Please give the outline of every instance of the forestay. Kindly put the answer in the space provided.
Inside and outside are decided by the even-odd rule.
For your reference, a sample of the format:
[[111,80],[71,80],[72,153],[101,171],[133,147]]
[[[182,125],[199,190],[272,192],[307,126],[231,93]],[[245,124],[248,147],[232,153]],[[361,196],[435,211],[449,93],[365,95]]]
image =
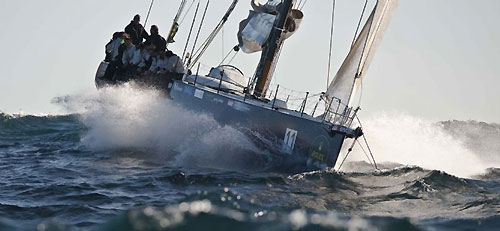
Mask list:
[[382,39],[391,18],[393,12],[398,4],[398,0],[378,0],[376,5],[367,21],[338,72],[337,73],[334,79],[330,84],[326,93],[326,98],[336,103],[339,99],[341,103],[339,112],[345,111],[347,105],[352,106],[351,98],[355,93],[365,74]]

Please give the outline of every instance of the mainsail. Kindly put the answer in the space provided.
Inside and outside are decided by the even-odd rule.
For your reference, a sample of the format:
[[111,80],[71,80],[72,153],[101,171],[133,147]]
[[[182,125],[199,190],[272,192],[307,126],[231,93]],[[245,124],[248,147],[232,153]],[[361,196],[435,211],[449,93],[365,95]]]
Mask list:
[[346,109],[346,106],[351,106],[352,102],[351,98],[355,93],[357,87],[361,82],[365,74],[382,39],[391,18],[393,12],[397,6],[398,0],[378,0],[376,5],[367,21],[338,72],[337,73],[334,79],[330,84],[326,93],[326,97],[328,100],[336,102],[340,100],[341,105],[338,105],[341,113]]

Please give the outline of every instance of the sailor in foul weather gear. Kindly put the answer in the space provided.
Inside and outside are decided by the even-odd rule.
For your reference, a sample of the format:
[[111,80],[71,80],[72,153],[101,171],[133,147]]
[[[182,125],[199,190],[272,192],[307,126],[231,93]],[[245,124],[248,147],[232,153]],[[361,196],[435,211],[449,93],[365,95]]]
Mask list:
[[168,60],[168,63],[166,69],[167,72],[180,73],[184,73],[185,70],[184,67],[183,63],[179,56],[176,55],[170,50],[166,52],[166,56]]
[[153,45],[156,47],[155,51],[158,52],[162,52],[166,50],[167,40],[166,42],[165,38],[160,35],[159,34],[159,30],[158,26],[154,25],[152,25],[150,30],[151,34],[146,41],[145,45]]
[[105,60],[106,62],[110,62],[114,60],[118,55],[118,52],[120,45],[124,43],[123,36],[124,33],[122,32],[115,32],[111,41],[107,44],[105,48],[106,50],[106,56]]
[[157,65],[159,69],[159,73],[161,73],[168,72],[169,64],[169,60],[166,55],[166,52],[162,52],[160,55],[158,60],[157,61]]
[[129,34],[131,38],[134,45],[136,45],[142,43],[144,39],[148,39],[149,36],[147,32],[144,28],[140,23],[140,15],[136,15],[133,20],[125,29],[125,33]]
[[152,58],[152,63],[149,69],[149,72],[154,72],[152,73],[159,71],[160,67],[159,66],[159,59],[160,59],[159,55],[154,55]]
[[146,49],[144,44],[140,44],[134,55],[133,64],[139,67],[144,67],[146,66],[146,62],[150,59],[150,54],[148,50]]
[[132,65],[132,60],[133,60],[136,49],[136,47],[132,44],[132,40],[131,39],[127,39],[124,45],[124,48],[122,56],[122,63],[124,66],[128,66]]

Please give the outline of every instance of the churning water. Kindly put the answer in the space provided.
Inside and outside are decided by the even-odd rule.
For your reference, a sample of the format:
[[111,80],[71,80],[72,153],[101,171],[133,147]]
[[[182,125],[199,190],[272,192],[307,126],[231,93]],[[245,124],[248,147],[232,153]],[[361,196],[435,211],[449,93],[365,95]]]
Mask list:
[[383,113],[363,120],[369,141],[382,170],[375,173],[365,161],[365,157],[358,145],[341,172],[328,170],[290,175],[265,172],[271,160],[268,153],[252,143],[258,135],[238,128],[220,125],[209,116],[196,114],[173,105],[153,91],[137,91],[130,87],[107,89],[96,93],[62,97],[53,100],[72,114],[60,116],[14,116],[0,113],[0,230],[462,230],[497,230],[500,224],[500,125],[468,121],[451,121],[436,123],[397,113]]

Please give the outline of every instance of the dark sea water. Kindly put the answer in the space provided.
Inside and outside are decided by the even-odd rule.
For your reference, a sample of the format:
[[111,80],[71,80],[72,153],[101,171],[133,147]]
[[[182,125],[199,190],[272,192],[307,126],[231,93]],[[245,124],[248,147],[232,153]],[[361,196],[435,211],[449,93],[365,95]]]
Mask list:
[[[353,159],[340,171],[328,170],[290,175],[253,170],[245,165],[249,157],[239,160],[238,149],[255,150],[259,159],[266,155],[265,150],[258,150],[238,129],[219,126],[208,116],[189,113],[157,98],[154,93],[139,93],[129,89],[121,89],[95,94],[57,98],[53,101],[75,114],[60,116],[14,116],[0,113],[0,230],[278,230],[500,230],[500,125],[470,121],[451,121],[422,125],[426,121],[398,117],[401,122],[396,128],[406,127],[412,135],[407,143],[395,141],[406,148],[408,152],[398,146],[384,144],[382,128],[389,133],[393,128],[381,120],[382,116],[365,122],[368,129],[377,129],[381,133],[367,131],[382,161],[381,171],[373,171],[366,162]],[[423,134],[411,132],[411,125],[427,132]],[[419,142],[425,134],[432,134],[431,140]]]

